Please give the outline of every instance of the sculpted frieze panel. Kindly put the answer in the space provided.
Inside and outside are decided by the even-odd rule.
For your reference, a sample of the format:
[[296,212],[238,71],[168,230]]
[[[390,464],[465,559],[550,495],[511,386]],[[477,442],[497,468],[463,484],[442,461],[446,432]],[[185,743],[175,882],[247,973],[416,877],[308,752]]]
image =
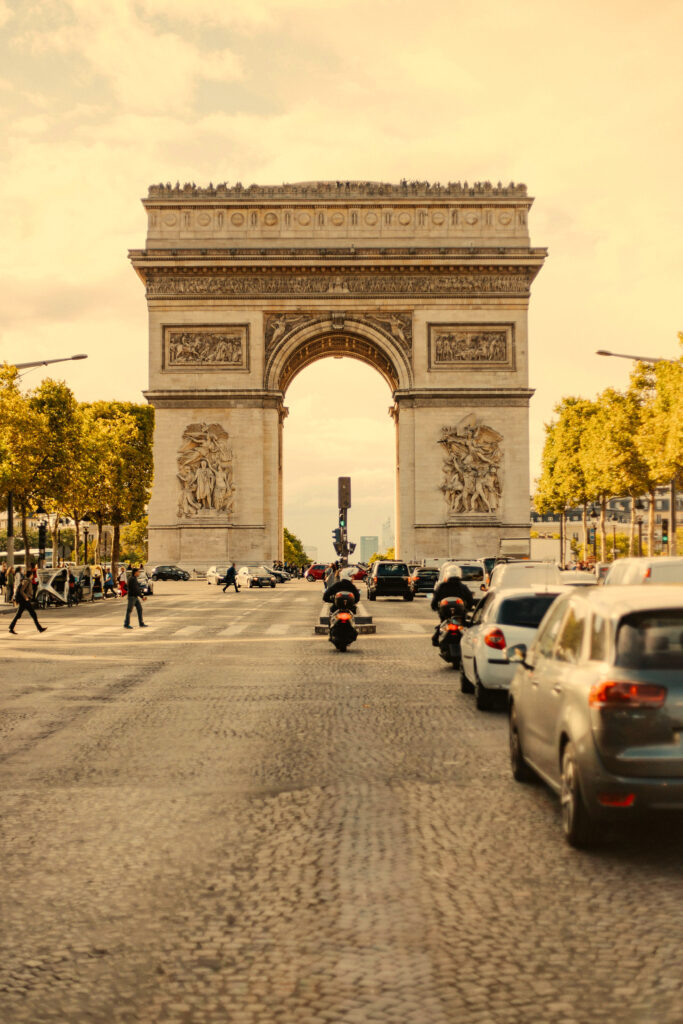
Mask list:
[[249,370],[249,327],[245,324],[241,325],[211,326],[200,327],[183,325],[164,327],[163,352],[164,369],[177,370],[219,369],[224,370]]
[[482,295],[505,295],[527,298],[536,270],[525,267],[507,267],[503,271],[460,269],[426,273],[404,271],[335,273],[324,270],[310,273],[278,271],[268,273],[236,270],[230,271],[208,272],[200,268],[198,272],[147,269],[147,299],[201,297],[241,297],[298,296],[338,298],[389,297],[452,297]]
[[484,424],[473,414],[468,414],[454,426],[444,426],[438,443],[444,447],[443,482],[440,488],[446,501],[449,518],[476,513],[491,514],[498,510],[502,494],[502,436],[492,428]]
[[177,512],[178,519],[203,518],[230,515],[234,508],[233,452],[229,445],[229,434],[219,423],[193,423],[186,427],[182,436],[182,443],[177,456],[177,477],[180,487]]
[[452,369],[456,368],[497,369],[514,367],[514,324],[476,325],[452,324],[428,324],[429,363],[430,369]]
[[409,355],[412,349],[412,314],[391,312],[369,313],[354,311],[332,311],[323,316],[319,312],[306,314],[296,313],[284,313],[266,314],[264,330],[266,355],[270,353],[284,339],[304,327],[328,324],[334,332],[353,328],[353,324],[366,324],[395,342]]

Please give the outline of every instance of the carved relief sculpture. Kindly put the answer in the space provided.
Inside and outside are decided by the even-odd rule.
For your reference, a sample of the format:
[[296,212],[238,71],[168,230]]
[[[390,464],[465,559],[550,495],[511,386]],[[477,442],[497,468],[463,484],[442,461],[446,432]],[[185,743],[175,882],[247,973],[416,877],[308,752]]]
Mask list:
[[248,329],[246,325],[237,325],[233,327],[209,328],[186,328],[165,326],[164,331],[164,364],[166,369],[198,369],[204,367],[230,369],[248,369]]
[[228,442],[229,435],[220,424],[195,423],[188,425],[182,435],[183,443],[178,451],[177,462],[180,491],[177,512],[178,518],[192,518],[205,511],[213,511],[224,515],[232,513],[234,507],[233,454]]
[[512,326],[502,325],[492,328],[451,324],[437,325],[429,324],[430,366],[435,369],[444,368],[455,365],[461,367],[466,364],[480,367],[484,364],[510,365],[513,357],[513,347]]
[[409,354],[412,349],[412,314],[390,312],[373,314],[356,311],[331,311],[322,315],[318,312],[305,314],[291,313],[266,314],[264,321],[265,351],[267,355],[276,347],[281,340],[305,326],[323,325],[329,320],[334,331],[342,331],[347,325],[347,321],[366,324],[390,338]]
[[469,414],[454,427],[443,426],[439,442],[445,449],[443,471],[444,481],[441,486],[448,508],[448,518],[464,514],[497,512],[502,494],[501,475],[502,451],[500,445],[503,436],[490,427],[480,423],[473,414]]

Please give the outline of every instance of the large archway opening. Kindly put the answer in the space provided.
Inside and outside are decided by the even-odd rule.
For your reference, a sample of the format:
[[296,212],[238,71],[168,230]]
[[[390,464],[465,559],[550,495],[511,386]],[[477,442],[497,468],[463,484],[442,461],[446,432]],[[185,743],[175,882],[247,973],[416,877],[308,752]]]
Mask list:
[[388,372],[384,372],[373,359],[336,355],[327,357],[324,349],[314,353],[298,350],[296,367],[287,367],[287,380],[283,387],[288,415],[284,423],[282,460],[284,525],[301,539],[310,555],[321,562],[335,558],[331,534],[337,523],[337,478],[344,475],[352,477],[352,504],[349,536],[357,545],[353,560],[360,560],[362,537],[376,537],[379,550],[393,537],[396,524],[396,444],[395,425],[389,413],[393,401]]

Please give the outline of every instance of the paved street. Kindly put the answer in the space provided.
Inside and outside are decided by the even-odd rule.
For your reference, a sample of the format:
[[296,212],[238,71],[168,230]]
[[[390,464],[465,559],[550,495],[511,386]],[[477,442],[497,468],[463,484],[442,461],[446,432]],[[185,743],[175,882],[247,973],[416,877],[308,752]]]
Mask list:
[[683,1019],[683,889],[681,824],[648,827],[588,854],[569,849],[561,838],[558,803],[543,787],[514,784],[508,771],[506,715],[478,712],[429,642],[433,616],[425,599],[367,604],[377,621],[377,636],[364,636],[343,656],[313,632],[322,587],[296,581],[273,590],[225,593],[201,583],[161,583],[144,607],[149,630],[123,631],[123,600],[43,614],[48,631],[40,637],[25,616],[11,638],[3,615],[0,762],[3,855],[0,954],[0,1022],[220,1024],[372,1024],[679,1024]]

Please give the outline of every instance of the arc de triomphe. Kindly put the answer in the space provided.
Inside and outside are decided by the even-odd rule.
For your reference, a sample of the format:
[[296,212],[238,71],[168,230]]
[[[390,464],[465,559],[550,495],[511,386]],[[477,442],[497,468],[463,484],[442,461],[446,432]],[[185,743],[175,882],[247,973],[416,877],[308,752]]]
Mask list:
[[275,187],[156,185],[143,202],[148,218],[147,248],[129,253],[146,290],[149,314],[149,401],[156,409],[155,482],[149,509],[149,557],[152,562],[178,562],[200,567],[221,561],[269,561],[282,556],[282,437],[287,387],[298,372],[318,358],[346,355],[375,366],[392,390],[397,439],[397,544],[401,558],[495,554],[500,538],[529,536],[527,316],[530,286],[548,253],[529,244],[528,214],[532,201],[524,185],[328,182],[309,182]]

